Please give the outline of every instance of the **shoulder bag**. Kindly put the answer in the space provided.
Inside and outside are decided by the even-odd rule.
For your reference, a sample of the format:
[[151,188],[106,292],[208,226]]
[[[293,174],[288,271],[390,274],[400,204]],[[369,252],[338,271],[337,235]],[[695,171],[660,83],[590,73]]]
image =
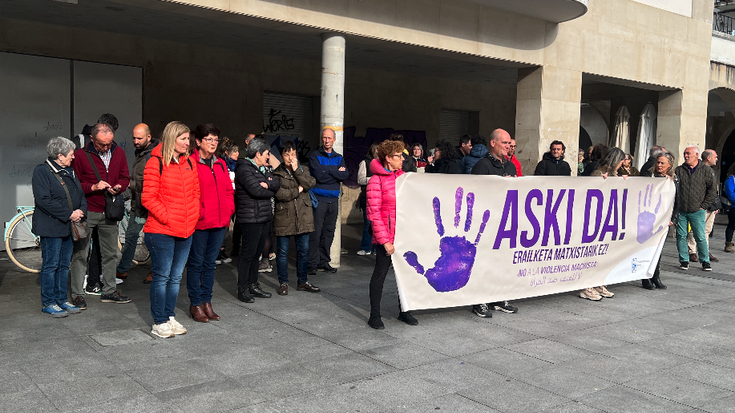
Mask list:
[[[124,197],[122,194],[111,194],[108,190],[104,190],[105,206],[105,212],[104,212],[106,219],[113,221],[121,221],[124,215],[125,210]],[[95,173],[98,182],[102,180],[101,176],[90,154],[85,151],[85,153]]]
[[[85,221],[73,222],[75,221],[71,221],[71,233],[73,241],[78,241],[78,240],[87,238],[89,234],[87,225]],[[66,193],[67,200],[70,208],[73,212],[74,210],[70,194],[67,187],[62,178],[55,173],[51,167],[47,164],[48,167],[51,172],[57,179]]]

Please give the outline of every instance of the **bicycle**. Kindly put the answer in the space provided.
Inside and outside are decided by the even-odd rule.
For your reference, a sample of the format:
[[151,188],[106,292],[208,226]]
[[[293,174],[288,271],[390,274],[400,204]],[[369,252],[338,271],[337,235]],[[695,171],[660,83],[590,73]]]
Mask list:
[[32,217],[34,213],[34,206],[16,206],[17,214],[9,221],[5,223],[4,241],[7,253],[12,262],[25,271],[33,273],[39,273],[42,265],[42,254],[40,237],[36,235],[31,231],[32,225]]
[[[142,228],[139,234],[135,252],[132,261],[135,265],[147,264],[150,260],[150,254],[144,242],[144,234]],[[121,252],[122,252],[125,242],[127,229],[130,216],[131,204],[129,199],[125,203],[125,213],[123,218],[118,226],[118,246]]]

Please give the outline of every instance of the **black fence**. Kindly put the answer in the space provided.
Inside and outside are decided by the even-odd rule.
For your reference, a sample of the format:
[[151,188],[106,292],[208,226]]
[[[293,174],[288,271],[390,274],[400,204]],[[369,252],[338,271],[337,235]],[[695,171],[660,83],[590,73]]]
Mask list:
[[735,19],[731,17],[717,13],[713,13],[713,30],[735,36]]

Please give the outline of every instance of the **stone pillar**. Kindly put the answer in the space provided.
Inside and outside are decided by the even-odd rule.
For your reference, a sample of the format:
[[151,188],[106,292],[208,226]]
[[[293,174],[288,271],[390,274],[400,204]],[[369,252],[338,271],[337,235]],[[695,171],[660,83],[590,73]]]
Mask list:
[[573,175],[576,175],[580,120],[580,107],[582,75],[579,71],[546,66],[518,70],[516,113],[516,125],[515,136],[517,143],[516,156],[522,164],[523,175],[532,175],[537,164],[548,150],[551,142],[557,140],[564,142],[566,149],[564,158],[570,165]]
[[707,108],[706,93],[698,93],[694,90],[680,90],[659,92],[656,139],[656,143],[665,147],[673,154],[678,165],[682,163],[684,149],[688,146],[697,146],[702,150],[706,149],[705,143],[706,129],[706,112]]
[[[343,127],[344,121],[344,85],[345,63],[345,37],[337,34],[322,34],[322,66],[321,89],[321,108],[320,129],[329,128],[335,130],[336,140],[332,150],[344,155]],[[341,255],[341,228],[342,212],[340,207],[334,238],[330,251],[331,263],[332,267],[339,267]]]

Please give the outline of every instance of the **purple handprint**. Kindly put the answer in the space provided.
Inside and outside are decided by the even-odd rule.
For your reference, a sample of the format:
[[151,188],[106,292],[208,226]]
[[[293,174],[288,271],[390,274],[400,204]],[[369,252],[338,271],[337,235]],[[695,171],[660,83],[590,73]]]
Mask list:
[[[470,242],[463,236],[444,237],[445,230],[442,223],[439,197],[434,197],[433,202],[434,216],[438,234],[442,237],[439,246],[441,254],[435,263],[433,268],[425,272],[423,267],[419,262],[416,252],[409,251],[404,254],[404,259],[420,274],[425,276],[429,284],[438,292],[448,292],[460,289],[466,285],[469,280],[475,259],[476,249],[490,216],[490,210],[485,210],[480,228],[474,243]],[[469,232],[471,225],[475,197],[474,193],[470,192],[466,195],[467,213],[463,232]],[[460,215],[463,198],[463,188],[459,187],[455,194],[455,206],[454,227],[458,229],[460,222]]]
[[[657,214],[661,205],[661,194],[659,194],[658,202],[653,213],[645,210],[641,213],[641,192],[639,192],[638,213],[637,226],[638,232],[636,238],[640,245],[644,243],[664,228],[661,225],[654,233],[653,231]],[[643,208],[650,208],[652,204],[653,189],[653,185],[647,185],[645,194],[643,197]]]

